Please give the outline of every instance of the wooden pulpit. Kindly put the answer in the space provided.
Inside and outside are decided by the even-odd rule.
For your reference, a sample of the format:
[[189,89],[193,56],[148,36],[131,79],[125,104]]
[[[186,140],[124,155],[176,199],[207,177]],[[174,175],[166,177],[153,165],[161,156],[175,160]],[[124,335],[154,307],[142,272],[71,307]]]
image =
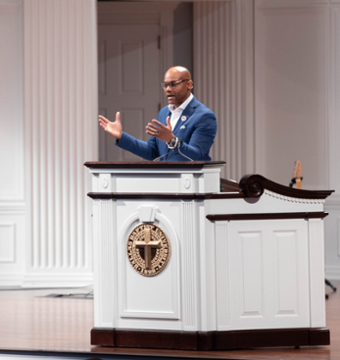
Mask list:
[[89,162],[85,164],[92,175],[92,191],[88,194],[93,200],[94,307],[95,319],[91,335],[91,344],[105,346],[203,350],[214,350],[274,346],[328,345],[330,332],[325,326],[324,251],[323,218],[327,215],[323,208],[325,199],[332,191],[312,191],[295,189],[275,183],[259,175],[245,175],[239,183],[220,179],[220,171],[225,162],[196,162],[145,162],[125,163]]

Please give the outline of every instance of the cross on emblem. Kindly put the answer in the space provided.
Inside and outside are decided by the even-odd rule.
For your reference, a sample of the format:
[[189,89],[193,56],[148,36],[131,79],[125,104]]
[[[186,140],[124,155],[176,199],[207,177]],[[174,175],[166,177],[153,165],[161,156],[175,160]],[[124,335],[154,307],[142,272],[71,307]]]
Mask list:
[[146,241],[137,241],[135,242],[136,248],[140,249],[143,248],[144,250],[145,263],[145,267],[148,271],[152,269],[152,263],[151,265],[152,257],[151,251],[153,248],[157,249],[161,248],[161,242],[160,240],[156,241],[151,241],[151,228],[147,227],[145,228],[144,229],[144,240]]

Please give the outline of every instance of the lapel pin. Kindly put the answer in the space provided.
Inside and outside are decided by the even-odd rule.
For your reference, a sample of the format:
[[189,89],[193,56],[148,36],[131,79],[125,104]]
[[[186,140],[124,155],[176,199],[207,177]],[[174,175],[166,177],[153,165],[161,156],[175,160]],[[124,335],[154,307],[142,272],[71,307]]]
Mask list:
[[181,119],[183,122],[187,120],[187,117],[186,116],[182,116]]
[[185,125],[183,125],[179,128],[181,129],[185,129]]

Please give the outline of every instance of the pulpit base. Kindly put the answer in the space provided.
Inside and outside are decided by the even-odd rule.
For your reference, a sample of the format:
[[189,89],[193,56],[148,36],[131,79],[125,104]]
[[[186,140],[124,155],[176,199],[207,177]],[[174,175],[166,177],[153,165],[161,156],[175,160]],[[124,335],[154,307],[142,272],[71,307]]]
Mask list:
[[169,349],[186,350],[226,350],[261,347],[305,346],[330,345],[330,334],[328,328],[311,328],[289,329],[274,329],[252,330],[226,331],[197,332],[145,330],[93,328],[91,332],[91,344],[99,346],[119,347]]

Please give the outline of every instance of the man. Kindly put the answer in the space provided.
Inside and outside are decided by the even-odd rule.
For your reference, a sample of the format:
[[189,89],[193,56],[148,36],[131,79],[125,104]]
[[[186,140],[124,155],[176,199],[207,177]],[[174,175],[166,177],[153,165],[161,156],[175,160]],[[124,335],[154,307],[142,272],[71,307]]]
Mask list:
[[116,138],[116,145],[137,155],[147,160],[154,160],[156,159],[169,161],[210,160],[209,152],[215,138],[217,127],[216,119],[214,113],[204,105],[197,101],[191,92],[193,85],[190,73],[185,67],[173,67],[166,72],[162,86],[169,105],[165,107],[159,112],[157,120],[153,119],[146,127],[146,133],[152,136],[147,142],[139,140],[124,132],[122,126],[120,119],[120,113],[117,112],[115,121],[111,122],[103,116],[99,116],[99,122],[101,127],[107,132]]

